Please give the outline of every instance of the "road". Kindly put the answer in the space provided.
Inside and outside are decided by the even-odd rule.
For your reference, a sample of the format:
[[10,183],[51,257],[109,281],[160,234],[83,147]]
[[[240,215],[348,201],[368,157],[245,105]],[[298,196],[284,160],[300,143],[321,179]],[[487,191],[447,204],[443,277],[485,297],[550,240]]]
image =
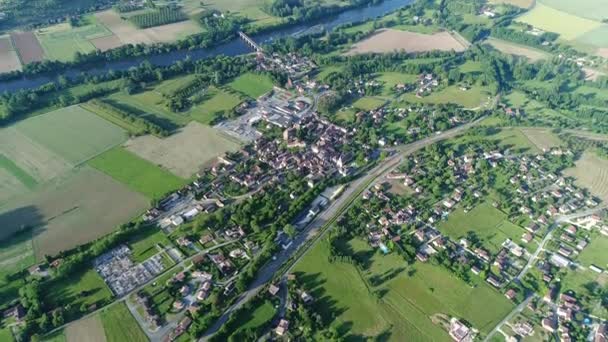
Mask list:
[[[403,157],[435,143],[455,136],[475,125],[485,118],[485,115],[477,120],[426,138],[413,143],[397,147],[398,152],[384,160],[363,176],[355,180],[346,188],[341,196],[334,201],[310,223],[294,240],[291,246],[275,255],[275,259],[266,264],[258,273],[257,277],[246,291],[240,295],[234,304],[228,308],[212,326],[204,334],[200,341],[205,341],[215,334],[229,318],[231,314],[240,308],[257,294],[284,266],[289,261],[289,267],[282,272],[287,274],[291,269],[326,231],[329,226],[344,212],[345,212],[359,195],[372,186],[375,180],[383,177],[401,163]],[[313,242],[308,244],[305,242]],[[291,258],[295,255],[295,259]]]
[[498,332],[498,331],[502,326],[513,318],[513,317],[524,309],[525,309],[528,304],[532,299],[536,297],[536,294],[534,294],[529,296],[510,312],[502,321],[498,323],[494,329],[490,332],[487,334],[486,338],[482,341],[485,342],[489,341],[494,334]]

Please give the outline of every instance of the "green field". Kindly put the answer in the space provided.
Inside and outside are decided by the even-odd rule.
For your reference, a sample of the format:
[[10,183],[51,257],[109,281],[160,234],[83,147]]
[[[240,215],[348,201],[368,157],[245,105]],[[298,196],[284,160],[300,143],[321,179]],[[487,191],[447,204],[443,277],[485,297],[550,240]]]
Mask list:
[[593,237],[591,241],[587,247],[579,254],[578,261],[585,266],[595,265],[603,269],[608,269],[608,238],[599,234],[598,236]]
[[477,108],[487,101],[489,94],[485,88],[477,86],[472,87],[466,91],[461,90],[459,86],[453,85],[432,93],[421,98],[416,97],[414,93],[408,93],[401,96],[401,99],[415,103],[430,103],[434,104],[451,103],[463,106],[466,108]]
[[25,186],[30,189],[34,188],[38,183],[35,179],[11,160],[2,154],[0,154],[0,168],[4,169],[15,177]]
[[66,342],[66,338],[65,334],[63,330],[59,330],[61,331],[58,331],[49,335],[42,337],[41,340],[43,342]]
[[[596,286],[597,284],[604,285],[608,282],[608,274],[604,273],[600,274],[588,269],[582,269],[580,268],[575,270],[569,270],[562,279],[561,284],[561,288],[563,292],[571,290],[580,295],[588,293],[588,288]],[[591,308],[590,313],[608,320],[608,310],[601,305],[599,300],[595,301],[585,306]]]
[[10,328],[4,328],[0,329],[0,341],[12,342],[14,339],[12,334],[10,330]]
[[376,79],[381,82],[384,83],[382,93],[383,96],[387,96],[391,95],[396,85],[401,83],[406,84],[414,82],[417,80],[417,76],[415,75],[396,72],[381,72]]
[[182,77],[178,77],[173,79],[166,80],[156,87],[155,86],[155,91],[160,93],[166,96],[170,96],[174,94],[178,90],[194,81],[196,77],[193,73]]
[[[600,22],[595,21],[579,17],[575,15],[552,8],[542,3],[537,3],[532,10],[517,19],[520,21],[546,31],[553,32],[559,34],[561,38],[568,40],[574,40],[578,37],[601,26]],[[562,23],[568,23],[566,26]],[[575,7],[574,3],[571,4]]]
[[603,0],[578,0],[575,2],[567,0],[539,0],[540,3],[558,10],[575,15],[579,17],[591,19],[596,21],[600,21],[603,19],[608,18],[608,8]]
[[184,180],[157,166],[120,147],[117,147],[106,152],[89,161],[90,165],[117,180],[125,184],[132,189],[145,195],[151,198],[157,198],[179,188],[185,184]]
[[233,1],[217,0],[210,0],[205,2],[205,6],[210,6],[223,12],[232,12],[248,18],[254,21],[255,26],[265,27],[270,25],[274,25],[280,23],[282,19],[268,14],[261,8],[266,4],[266,0],[237,0]]
[[365,111],[370,111],[376,109],[380,107],[386,103],[386,101],[382,99],[371,97],[362,97],[353,103],[352,107]]
[[90,268],[85,271],[74,274],[66,278],[53,280],[45,287],[43,295],[45,302],[50,304],[54,307],[70,305],[74,311],[79,311],[82,305],[89,306],[93,304],[99,304],[104,301],[108,301],[112,298],[112,294],[110,290],[106,285],[103,280],[94,269]]
[[255,308],[252,312],[248,312],[239,319],[239,329],[236,331],[243,331],[249,329],[254,329],[262,325],[271,321],[274,316],[276,312],[275,308],[271,302],[267,300],[261,305]]
[[223,112],[232,110],[234,108],[242,102],[239,96],[233,94],[221,89],[213,88],[209,88],[209,91],[204,101],[193,108],[190,115],[194,120],[207,125],[211,123],[217,116]]
[[121,342],[125,341],[134,342],[147,342],[148,339],[133,316],[132,316],[125,303],[119,303],[101,311],[100,317],[102,322],[106,337],[106,342]]
[[[324,241],[316,245],[296,266],[295,271],[299,279],[316,299],[315,306],[347,339],[363,339],[386,334],[389,340],[400,341],[450,341],[448,334],[431,322],[429,316],[438,313],[444,313],[466,319],[475,327],[486,333],[494,327],[512,308],[512,304],[498,292],[491,288],[480,279],[473,288],[440,267],[418,263],[407,269],[403,259],[395,254],[383,255],[370,249],[366,242],[356,239],[347,243],[356,258],[369,266],[360,274],[351,264],[336,262],[328,264],[328,244]],[[371,285],[373,291],[380,291],[382,300],[378,300],[368,291],[366,283]],[[382,279],[374,287],[370,279]]]
[[126,135],[124,130],[89,112],[78,106],[72,106],[61,109],[20,122],[16,127],[21,132],[31,139],[75,165],[80,164],[93,157],[125,141]]
[[0,284],[3,284],[3,276],[12,274],[20,271],[34,264],[35,260],[32,242],[32,231],[24,231],[13,236],[7,240],[0,241]]
[[142,262],[147,259],[158,253],[159,251],[156,247],[157,243],[165,247],[172,244],[162,231],[154,229],[149,230],[141,234],[132,238],[130,242],[128,243],[132,251],[132,259],[136,262]]
[[507,219],[507,215],[492,206],[490,203],[485,202],[477,206],[467,213],[461,208],[456,209],[448,216],[448,220],[440,223],[439,227],[441,231],[451,238],[456,241],[463,237],[466,237],[467,233],[472,232],[481,240],[485,248],[494,254],[501,250],[501,245],[507,238],[518,242],[525,230],[520,227],[511,223]]
[[88,40],[112,35],[112,32],[105,27],[97,22],[94,16],[90,16],[85,19],[90,22],[82,26],[74,27],[67,23],[63,23],[37,30],[36,33],[38,39],[43,48],[46,58],[50,60],[69,61],[74,60],[76,53],[88,53],[96,50],[95,46]]
[[231,88],[248,96],[255,99],[264,94],[268,92],[272,89],[274,85],[272,81],[268,76],[251,73],[247,73],[238,77],[228,84]]
[[483,65],[481,62],[477,61],[467,60],[464,64],[460,65],[459,68],[460,72],[465,73],[472,73],[481,72],[482,70]]
[[187,113],[174,113],[167,108],[164,103],[164,99],[161,94],[153,89],[151,89],[140,93],[131,95],[120,92],[112,95],[108,97],[111,103],[136,114],[149,121],[153,122],[170,131],[173,131],[191,121]]

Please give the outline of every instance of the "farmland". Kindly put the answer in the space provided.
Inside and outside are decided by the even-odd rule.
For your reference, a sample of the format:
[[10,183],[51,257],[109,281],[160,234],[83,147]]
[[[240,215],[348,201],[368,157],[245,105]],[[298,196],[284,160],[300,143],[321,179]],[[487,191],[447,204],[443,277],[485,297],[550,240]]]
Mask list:
[[561,146],[562,144],[561,140],[553,133],[549,129],[527,128],[522,128],[521,130],[524,135],[540,150],[551,149],[549,148]]
[[271,79],[267,76],[263,75],[259,75],[252,73],[248,73],[242,75],[238,77],[230,83],[228,85],[235,90],[255,99],[273,89],[273,83]]
[[575,15],[579,17],[586,18],[597,21],[600,21],[608,17],[608,9],[603,1],[599,0],[580,0],[576,2],[565,0],[540,0],[539,2],[545,5],[561,11]]
[[239,14],[252,20],[255,22],[256,26],[266,26],[280,23],[282,19],[277,17],[272,16],[263,11],[261,7],[265,4],[265,0],[237,0],[233,1],[215,0],[210,0],[205,3],[206,5],[224,12],[228,11]]
[[589,189],[592,194],[602,199],[602,201],[608,201],[608,160],[602,158],[591,152],[585,152],[580,159],[575,162],[575,167],[566,170],[565,174],[576,179],[575,183],[578,186]]
[[0,73],[8,72],[12,71],[21,70],[21,63],[19,57],[12,44],[11,40],[9,36],[0,36]]
[[44,57],[44,52],[39,42],[33,32],[28,31],[24,32],[21,31],[11,32],[11,37],[14,43],[14,46],[19,55],[22,64],[29,64],[27,63],[42,61]]
[[95,315],[90,317],[82,319],[68,325],[65,330],[66,342],[79,342],[84,340],[94,342],[106,342],[103,327],[100,319],[98,315]]
[[454,85],[434,92],[429,95],[420,98],[415,96],[415,94],[409,93],[402,95],[401,99],[409,102],[420,103],[452,103],[461,105],[467,108],[475,108],[480,106],[487,101],[489,93],[483,87],[477,86],[472,87],[466,91],[461,90],[458,86]]
[[118,147],[104,153],[89,161],[90,165],[126,185],[131,189],[140,193],[150,198],[157,198],[184,185],[184,180],[155,165],[120,147]]
[[137,322],[133,317],[124,303],[119,303],[117,304],[105,309],[100,313],[101,320],[105,333],[105,337],[108,342],[120,342],[124,341],[135,342],[146,342],[148,339],[141,329]]
[[533,62],[540,60],[545,59],[550,57],[550,55],[544,51],[525,46],[510,42],[494,38],[488,38],[487,43],[496,49],[506,54],[521,56],[526,58]]
[[501,249],[501,245],[505,240],[510,239],[517,242],[525,231],[521,228],[511,223],[507,220],[507,215],[495,208],[490,204],[486,202],[477,206],[467,213],[461,208],[458,209],[451,213],[447,221],[441,222],[439,226],[442,232],[451,238],[456,241],[472,233],[476,235],[490,252],[496,253]]
[[[449,341],[448,334],[433,324],[429,317],[439,312],[463,318],[486,334],[513,307],[502,295],[496,292],[482,281],[476,281],[478,287],[473,289],[441,268],[427,264],[417,263],[408,270],[404,270],[405,265],[399,256],[392,254],[384,256],[371,250],[365,242],[356,239],[347,243],[358,258],[364,258],[369,267],[360,273],[351,264],[336,262],[328,264],[328,244],[324,241],[316,245],[296,266],[295,272],[301,280],[317,299],[315,304],[326,320],[334,314],[333,326],[341,333],[346,334],[351,338],[373,337],[388,332],[392,340],[435,341]],[[366,287],[366,280],[391,273],[396,274],[375,288],[385,293],[379,302]]]
[[464,51],[467,47],[460,42],[447,32],[436,33],[431,35],[388,29],[382,29],[372,36],[360,42],[355,44],[347,54],[350,55],[366,53],[386,53],[401,50],[408,52],[422,52],[435,50],[450,51]]
[[125,148],[142,158],[162,167],[183,178],[188,178],[198,171],[202,166],[216,157],[228,151],[234,151],[238,149],[239,145],[225,138],[214,129],[196,122],[192,122],[184,127],[178,132],[166,138],[162,139],[148,135],[135,138],[129,141],[125,144]]
[[[560,37],[566,40],[575,40],[576,38],[601,26],[601,23],[588,19],[582,18],[572,14],[558,10],[541,3],[537,3],[533,9],[517,19],[520,21],[546,31],[558,33]],[[563,25],[563,23],[568,23],[568,25]]]
[[17,129],[28,137],[56,154],[61,156],[71,164],[77,165],[121,143],[126,140],[126,134],[122,129],[77,106],[70,106],[47,114],[34,117],[19,123]]

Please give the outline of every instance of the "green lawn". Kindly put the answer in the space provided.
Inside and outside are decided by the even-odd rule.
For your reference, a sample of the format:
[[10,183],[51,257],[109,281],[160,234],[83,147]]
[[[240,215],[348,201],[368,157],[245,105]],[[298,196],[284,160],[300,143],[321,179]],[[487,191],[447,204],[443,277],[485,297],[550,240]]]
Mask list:
[[608,269],[608,238],[602,235],[594,236],[591,241],[587,247],[581,252],[578,258],[579,262],[586,266],[594,265],[603,269]]
[[144,118],[153,122],[170,131],[173,131],[191,121],[191,118],[186,113],[174,113],[167,108],[164,103],[164,99],[161,94],[153,89],[150,89],[143,92],[131,95],[120,92],[111,95],[107,98],[114,104],[124,108]]
[[[317,244],[296,266],[295,270],[299,281],[303,282],[316,298],[315,305],[325,318],[331,320],[340,332],[353,339],[372,338],[386,332],[391,340],[424,341],[449,341],[448,334],[432,323],[429,317],[437,313],[443,313],[465,319],[486,334],[490,330],[512,309],[512,305],[503,295],[491,288],[483,280],[478,280],[475,287],[471,287],[442,268],[428,264],[416,263],[413,267],[407,268],[402,258],[395,253],[384,255],[373,250],[363,240],[355,239],[346,244],[357,260],[361,260],[366,267],[361,274],[350,264],[337,262],[331,263],[327,262],[328,252],[328,244],[324,241]],[[378,291],[383,294],[380,301],[367,290],[366,282],[371,285],[372,291]]]
[[89,161],[89,165],[107,174],[117,180],[125,184],[132,189],[141,193],[151,198],[157,198],[179,188],[185,184],[185,180],[174,175],[169,172],[130,152],[121,147],[117,147],[106,152]]
[[317,74],[315,75],[315,79],[319,80],[323,80],[330,74],[334,72],[341,72],[343,69],[343,67],[336,65],[332,65],[328,66],[324,66],[319,69]]
[[274,306],[271,302],[267,300],[261,305],[257,307],[253,311],[242,314],[239,320],[239,327],[235,333],[249,329],[255,329],[258,327],[271,321],[274,316],[276,312]]
[[82,304],[87,306],[109,300],[113,297],[110,290],[101,278],[92,267],[85,271],[74,274],[67,278],[57,279],[52,281],[45,286],[43,296],[45,303],[49,303],[53,307],[71,305],[72,310],[76,312],[80,310]]
[[164,95],[173,95],[175,91],[179,90],[179,89],[193,81],[197,77],[193,73],[185,76],[175,78],[163,81],[162,83],[155,87],[155,91],[160,93]]
[[460,72],[465,73],[481,72],[482,68],[482,63],[478,61],[467,60],[464,64],[460,65],[459,68]]
[[16,129],[31,139],[74,164],[80,164],[97,155],[125,141],[127,137],[125,131],[121,128],[78,106],[71,106],[25,120],[15,125]]
[[35,179],[24,170],[17,165],[11,160],[7,158],[7,157],[0,153],[0,168],[3,168],[19,180],[25,186],[30,189],[34,188],[38,183]]
[[373,97],[362,97],[353,103],[352,107],[362,110],[366,111],[370,111],[378,108],[385,104],[387,102],[383,99],[381,99]]
[[216,117],[223,112],[232,110],[234,108],[242,102],[241,98],[238,95],[230,93],[224,90],[211,87],[209,90],[205,100],[201,103],[195,106],[190,112],[191,117],[198,122],[209,125]]
[[148,339],[135,319],[131,314],[125,303],[120,303],[103,310],[100,315],[106,337],[107,342],[120,342],[124,341],[135,342],[147,342]]
[[468,232],[474,232],[488,250],[493,253],[497,253],[500,249],[502,244],[507,238],[517,242],[521,237],[524,232],[524,229],[507,221],[507,215],[495,208],[488,201],[478,205],[466,214],[462,208],[455,209],[448,217],[448,220],[440,223],[439,227],[441,231],[451,238],[457,241],[462,237],[466,236]]
[[247,73],[238,77],[228,84],[233,89],[253,98],[257,98],[273,89],[273,82],[268,76],[264,75],[260,75],[252,73]]
[[348,108],[342,108],[335,112],[335,118],[340,121],[348,123],[354,122],[356,118],[355,116],[358,111],[357,109],[350,107]]
[[383,72],[378,75],[377,80],[384,83],[382,91],[382,96],[389,96],[393,94],[394,87],[398,84],[403,83],[405,84],[415,82],[417,78],[417,75],[408,74],[397,72]]
[[128,243],[132,251],[132,259],[136,262],[142,262],[145,260],[158,253],[159,251],[156,247],[157,243],[165,247],[171,244],[169,240],[162,231],[154,229],[150,229],[137,236],[133,237],[129,243]]
[[421,98],[416,97],[414,93],[409,93],[402,95],[402,99],[410,102],[419,103],[453,103],[468,108],[474,108],[478,107],[487,101],[488,96],[491,96],[484,87],[474,86],[465,91],[461,90],[459,86],[455,85],[451,85]]
[[14,339],[12,334],[10,330],[10,328],[4,328],[0,329],[0,341],[12,342]]

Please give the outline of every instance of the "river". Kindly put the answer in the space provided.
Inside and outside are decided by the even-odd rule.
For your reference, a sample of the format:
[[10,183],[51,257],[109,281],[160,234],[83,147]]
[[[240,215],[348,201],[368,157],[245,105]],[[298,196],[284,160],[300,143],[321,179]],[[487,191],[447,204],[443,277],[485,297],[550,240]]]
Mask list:
[[[73,77],[83,72],[93,75],[103,74],[110,70],[121,71],[137,65],[147,60],[154,65],[166,66],[187,58],[195,60],[221,55],[234,56],[251,52],[250,48],[238,38],[220,45],[213,48],[188,50],[179,50],[166,53],[108,62],[100,66],[86,68],[86,67],[68,69],[60,74],[69,77]],[[343,24],[363,21],[379,17],[406,5],[410,4],[413,0],[385,0],[380,4],[351,9],[322,19],[262,33],[252,36],[257,43],[263,44],[279,38],[303,33],[310,29],[316,30],[322,28],[329,31]],[[57,75],[40,75],[27,78],[17,79],[0,83],[0,92],[13,92],[20,89],[37,87],[56,79]]]

